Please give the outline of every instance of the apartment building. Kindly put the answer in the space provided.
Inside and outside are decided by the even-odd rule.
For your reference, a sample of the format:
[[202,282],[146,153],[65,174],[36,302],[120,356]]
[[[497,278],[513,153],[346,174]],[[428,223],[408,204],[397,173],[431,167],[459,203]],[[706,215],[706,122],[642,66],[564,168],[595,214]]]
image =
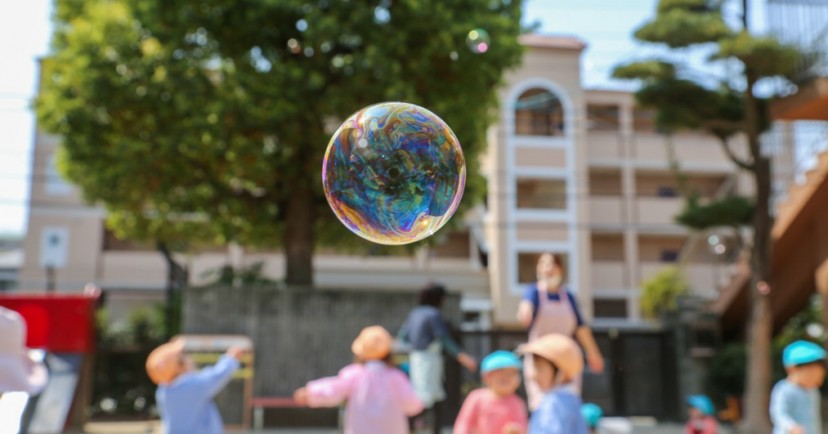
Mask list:
[[[597,323],[620,326],[639,323],[640,285],[666,265],[681,263],[695,294],[715,299],[720,281],[728,275],[731,261],[729,234],[693,234],[673,221],[684,205],[669,157],[671,148],[688,183],[704,197],[711,198],[735,191],[749,193],[750,180],[740,175],[714,139],[699,133],[681,133],[668,139],[654,130],[653,113],[636,107],[632,93],[582,89],[580,57],[585,45],[578,38],[527,35],[520,40],[527,48],[523,65],[509,74],[501,93],[500,119],[489,131],[489,147],[481,162],[489,187],[486,204],[463,216],[465,229],[439,232],[437,245],[408,256],[345,255],[332,250],[320,251],[315,259],[315,282],[322,287],[387,290],[415,290],[428,281],[438,281],[463,294],[468,317],[480,327],[516,327],[515,312],[524,286],[534,280],[537,255],[550,250],[566,257],[568,286],[578,295],[582,308]],[[104,226],[105,210],[83,203],[78,191],[60,178],[53,165],[59,138],[38,131],[35,136],[34,170],[24,264],[20,273],[20,290],[42,291],[51,286],[58,291],[79,291],[90,281],[109,291],[111,306],[118,312],[162,297],[167,268],[161,255],[149,246],[119,240]],[[280,253],[244,253],[242,249],[230,248],[184,256],[193,284],[205,282],[205,272],[228,263],[242,266],[262,261],[265,275],[277,279],[285,274]],[[787,186],[792,158],[789,147],[774,147],[780,190]]]
[[[535,280],[535,264],[540,253],[553,250],[567,258],[569,288],[578,294],[582,307],[597,323],[620,326],[640,321],[639,301],[641,284],[666,266],[680,262],[694,294],[707,299],[717,298],[719,284],[730,279],[735,251],[730,233],[694,234],[673,221],[684,205],[676,173],[669,161],[675,161],[688,186],[707,200],[733,193],[751,194],[752,181],[735,167],[715,139],[702,133],[684,132],[668,138],[655,130],[652,112],[636,107],[632,93],[585,89],[581,87],[580,56],[585,44],[574,38],[527,35],[521,40],[528,48],[522,67],[509,75],[508,84],[501,92],[502,109],[499,123],[491,129],[489,150],[484,165],[489,182],[488,212],[486,222],[494,324],[513,325],[516,308],[525,285]],[[782,192],[792,180],[793,150],[784,144],[790,133],[782,127],[774,133],[768,149],[776,159],[775,188]],[[744,143],[736,143],[733,148],[743,150]]]

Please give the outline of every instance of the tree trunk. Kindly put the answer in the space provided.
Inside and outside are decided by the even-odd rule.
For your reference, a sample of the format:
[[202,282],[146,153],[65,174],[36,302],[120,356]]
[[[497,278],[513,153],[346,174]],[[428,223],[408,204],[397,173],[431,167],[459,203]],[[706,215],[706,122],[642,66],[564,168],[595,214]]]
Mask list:
[[748,360],[746,386],[744,401],[745,415],[742,428],[743,432],[754,434],[765,434],[771,431],[768,412],[771,381],[771,345],[773,321],[769,295],[758,290],[759,281],[770,282],[772,249],[770,233],[773,221],[770,211],[772,170],[770,158],[762,156],[759,138],[759,107],[752,93],[755,80],[751,73],[747,70],[746,109],[746,127],[749,143],[755,166],[754,175],[756,190],[756,207],[753,226],[754,231],[751,255],[752,278],[748,289],[751,306],[748,328]]
[[292,287],[311,287],[313,283],[313,229],[314,215],[313,210],[314,202],[311,189],[307,182],[300,181],[291,188],[291,193],[287,202],[284,242],[286,257],[286,283]]
[[175,312],[174,296],[176,291],[181,291],[189,284],[189,274],[186,268],[177,262],[173,256],[168,246],[163,242],[157,242],[157,248],[164,257],[167,264],[167,278],[165,286],[165,335],[166,339],[170,339],[177,330],[177,323],[176,319],[181,312]]

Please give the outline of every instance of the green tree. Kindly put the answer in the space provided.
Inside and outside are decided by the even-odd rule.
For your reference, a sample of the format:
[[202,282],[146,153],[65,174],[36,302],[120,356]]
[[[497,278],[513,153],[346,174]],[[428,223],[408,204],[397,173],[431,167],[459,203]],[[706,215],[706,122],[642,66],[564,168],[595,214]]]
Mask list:
[[[373,1],[311,0],[57,0],[56,27],[50,59],[44,63],[42,89],[36,105],[41,127],[62,137],[60,168],[83,192],[87,200],[103,203],[113,216],[109,222],[121,236],[161,241],[176,240],[284,249],[287,260],[287,284],[312,285],[312,253],[316,244],[366,245],[336,223],[322,195],[320,178],[321,160],[333,127],[359,108],[379,101],[400,100],[427,106],[450,124],[463,145],[469,175],[464,206],[482,198],[484,185],[477,163],[497,104],[496,91],[506,70],[519,64],[523,52],[516,38],[520,34],[521,1],[461,0],[377,0]],[[487,52],[477,55],[466,49],[466,35],[475,28],[486,29],[492,40]]]
[[656,318],[661,312],[676,311],[678,298],[688,292],[689,286],[679,267],[670,266],[663,269],[649,280],[642,284],[642,293],[640,302],[642,315],[647,318]]
[[[742,19],[740,28],[730,28],[722,17],[722,1],[698,0],[659,0],[656,17],[636,30],[637,40],[665,45],[675,54],[686,54],[687,48],[703,46],[715,51],[708,62],[740,66],[722,79],[703,75],[678,62],[656,59],[631,63],[617,67],[613,75],[618,78],[641,80],[642,86],[636,95],[639,103],[656,109],[658,126],[667,133],[683,129],[704,130],[718,138],[724,150],[734,163],[751,174],[755,183],[755,201],[738,198],[725,198],[726,203],[703,203],[697,200],[688,202],[688,210],[678,220],[698,229],[713,226],[737,226],[749,220],[754,228],[751,246],[752,280],[750,286],[751,311],[748,329],[748,365],[744,406],[746,410],[744,429],[752,433],[768,433],[770,428],[767,412],[771,374],[770,352],[771,348],[772,318],[768,295],[756,290],[759,281],[769,281],[771,270],[771,163],[770,157],[762,153],[759,135],[769,127],[767,102],[756,94],[757,83],[764,79],[792,75],[802,54],[796,48],[784,45],[772,37],[751,35],[748,26],[748,1],[742,0]],[[740,155],[731,148],[731,138],[739,134],[746,136],[748,147],[747,155]]]

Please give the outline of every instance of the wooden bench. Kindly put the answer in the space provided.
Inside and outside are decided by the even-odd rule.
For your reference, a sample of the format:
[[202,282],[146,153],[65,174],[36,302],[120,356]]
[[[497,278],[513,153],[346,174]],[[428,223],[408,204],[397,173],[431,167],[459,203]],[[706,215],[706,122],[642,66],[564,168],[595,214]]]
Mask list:
[[253,426],[255,431],[259,431],[263,430],[264,424],[264,410],[267,408],[278,408],[282,409],[289,408],[297,408],[302,407],[291,397],[253,397],[251,400],[251,406],[253,410]]

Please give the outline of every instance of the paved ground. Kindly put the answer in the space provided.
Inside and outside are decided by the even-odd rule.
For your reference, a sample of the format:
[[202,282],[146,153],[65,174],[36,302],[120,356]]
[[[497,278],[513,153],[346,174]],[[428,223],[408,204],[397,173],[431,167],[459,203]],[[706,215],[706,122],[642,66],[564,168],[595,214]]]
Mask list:
[[[161,434],[157,422],[124,422],[122,423],[91,423],[86,426],[85,433],[94,434]],[[684,434],[683,427],[679,425],[669,424],[662,424],[656,425],[648,421],[635,421],[635,434]],[[281,429],[277,430],[267,430],[261,433],[263,434],[340,434],[338,430],[322,429]],[[727,434],[731,431],[723,430],[722,434]],[[446,430],[445,434],[450,434],[449,430]]]

